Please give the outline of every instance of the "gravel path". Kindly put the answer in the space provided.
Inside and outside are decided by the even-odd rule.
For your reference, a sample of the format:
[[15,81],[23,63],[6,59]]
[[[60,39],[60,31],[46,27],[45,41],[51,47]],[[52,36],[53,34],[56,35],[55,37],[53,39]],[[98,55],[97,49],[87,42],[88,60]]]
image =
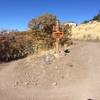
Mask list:
[[49,55],[51,60],[47,60],[50,58],[46,58],[47,56],[46,54],[39,56],[41,57],[36,57],[30,56],[24,59],[23,59],[9,63],[0,64],[0,100],[87,100],[90,98],[93,100],[100,100],[100,51],[100,43],[96,42],[79,42],[77,45],[70,47],[70,53],[68,53],[65,57],[64,53],[60,53],[59,57],[56,57],[51,54]]

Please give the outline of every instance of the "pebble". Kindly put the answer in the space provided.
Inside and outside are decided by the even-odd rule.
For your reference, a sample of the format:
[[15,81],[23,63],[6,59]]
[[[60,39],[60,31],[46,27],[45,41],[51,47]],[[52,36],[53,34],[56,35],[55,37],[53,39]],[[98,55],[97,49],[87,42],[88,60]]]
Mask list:
[[58,69],[58,66],[57,66],[54,68]]
[[57,86],[57,82],[55,82],[51,84],[54,86]]
[[69,67],[73,67],[72,63],[71,65],[70,63]]
[[29,85],[29,83],[27,82],[23,83],[26,85]]
[[57,58],[59,58],[59,54],[56,53],[53,55]]
[[18,85],[20,83],[18,81],[14,84]]
[[14,87],[18,86],[19,84],[18,80],[16,83],[15,81]]
[[43,73],[46,73],[46,70],[43,70]]
[[44,60],[47,64],[51,64],[55,59],[55,56],[51,54],[47,54],[46,56],[45,54]]

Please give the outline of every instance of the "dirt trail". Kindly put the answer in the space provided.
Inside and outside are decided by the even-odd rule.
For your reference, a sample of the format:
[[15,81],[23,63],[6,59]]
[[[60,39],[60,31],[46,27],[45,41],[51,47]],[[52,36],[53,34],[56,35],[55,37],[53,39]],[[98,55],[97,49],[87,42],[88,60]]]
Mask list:
[[9,63],[4,64],[0,64],[0,100],[88,100],[88,98],[92,98],[94,100],[100,100],[100,52],[100,43],[96,42],[78,42],[80,43],[70,48],[70,53],[65,56],[63,55],[65,54],[61,53],[59,58],[53,58],[53,61],[49,63],[45,61],[45,55],[42,55],[42,56],[35,59],[31,56],[27,57],[27,58],[16,61]]

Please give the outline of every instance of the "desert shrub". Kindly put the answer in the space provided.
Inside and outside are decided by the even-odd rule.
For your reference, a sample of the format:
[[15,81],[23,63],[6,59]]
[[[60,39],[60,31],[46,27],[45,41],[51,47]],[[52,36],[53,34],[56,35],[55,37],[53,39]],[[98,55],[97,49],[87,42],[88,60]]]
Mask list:
[[97,15],[93,17],[92,21],[93,20],[95,20],[100,22],[100,10]]
[[53,29],[53,24],[54,26],[57,19],[56,16],[55,16],[51,14],[46,13],[46,14],[43,15],[36,18],[34,18],[30,21],[28,25],[29,29],[33,30],[34,32],[35,30],[35,33],[39,34],[42,35],[40,34],[44,35],[51,34]]
[[[9,61],[14,60],[28,56],[28,55],[33,53],[39,51],[39,49],[49,49],[54,47],[55,39],[52,37],[53,27],[56,23],[57,19],[56,16],[55,16],[51,14],[46,14],[44,15],[31,20],[28,25],[29,29],[30,29],[32,30],[21,32],[17,31],[13,31],[9,33],[8,34],[5,30],[4,34],[0,34],[0,61]],[[60,31],[63,32],[64,32],[64,36],[61,40],[60,38],[60,44],[62,45],[67,44],[71,44],[70,35],[71,37],[71,30],[72,26],[68,25],[60,25]]]
[[[36,36],[38,40],[37,41],[38,48],[52,48],[52,45],[53,47],[55,41],[52,37],[52,34],[54,30],[53,29],[55,25],[58,20],[56,16],[51,14],[47,14],[49,13],[45,14],[36,18],[34,18],[29,22],[28,26],[30,30],[34,33],[35,33]],[[59,20],[60,31],[63,32],[64,32],[64,37],[60,40],[60,44],[62,45],[68,43],[68,41],[71,36],[71,32],[72,26],[70,25],[64,25],[60,23],[60,22]]]
[[63,46],[65,44],[70,45],[68,44],[72,44],[72,42],[70,38],[72,36],[71,31],[72,33],[72,25],[62,25],[61,28],[61,30],[64,34],[63,38],[60,40],[61,45]]
[[0,36],[0,61],[9,61],[25,57],[29,54],[34,53],[35,42],[31,35],[24,33],[22,33],[18,32],[20,33],[15,33],[5,34]]

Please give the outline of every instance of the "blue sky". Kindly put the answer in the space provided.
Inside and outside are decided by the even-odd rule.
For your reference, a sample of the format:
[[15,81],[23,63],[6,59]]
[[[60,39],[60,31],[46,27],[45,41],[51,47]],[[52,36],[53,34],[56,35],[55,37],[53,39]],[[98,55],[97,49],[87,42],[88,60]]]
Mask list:
[[27,29],[27,25],[28,23],[31,19],[41,15],[45,13],[50,13],[55,15],[63,22],[70,21],[74,21],[78,23],[82,22],[82,21],[90,19],[95,15],[97,14],[100,9],[100,0],[0,0],[0,29],[12,29],[25,30]]

